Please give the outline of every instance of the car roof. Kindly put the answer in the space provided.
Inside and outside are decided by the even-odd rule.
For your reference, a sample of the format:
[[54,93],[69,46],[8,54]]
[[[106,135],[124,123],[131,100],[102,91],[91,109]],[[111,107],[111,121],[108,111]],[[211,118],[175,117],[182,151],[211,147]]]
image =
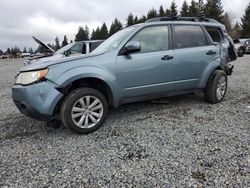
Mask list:
[[172,17],[158,17],[147,20],[145,23],[139,24],[138,23],[138,27],[140,25],[146,26],[144,25],[157,25],[172,24],[176,24],[181,25],[179,24],[188,25],[195,25],[212,26],[220,27],[224,29],[225,29],[225,26],[219,22],[215,20],[210,18],[200,17],[178,17],[174,16]]
[[147,22],[143,24],[146,25],[152,25],[167,24],[175,24],[190,25],[199,25],[212,26],[216,26],[220,27],[224,25],[220,23],[215,23],[199,22],[183,21],[158,21],[156,22]]

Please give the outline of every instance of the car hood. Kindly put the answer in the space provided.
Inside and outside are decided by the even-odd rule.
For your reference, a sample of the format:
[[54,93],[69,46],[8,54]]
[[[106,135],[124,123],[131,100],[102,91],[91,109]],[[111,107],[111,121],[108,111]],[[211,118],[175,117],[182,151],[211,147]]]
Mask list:
[[48,52],[52,53],[56,53],[55,52],[52,48],[45,44],[40,40],[33,36],[33,39],[40,45],[45,48]]
[[100,52],[102,53],[92,53],[85,55],[76,56],[72,57],[67,57],[61,58],[60,54],[58,57],[57,55],[45,58],[37,59],[36,63],[33,63],[27,66],[24,67],[19,71],[22,72],[36,70],[43,69],[56,64],[66,63],[72,61],[82,59],[86,59],[95,57],[104,54],[104,52]]

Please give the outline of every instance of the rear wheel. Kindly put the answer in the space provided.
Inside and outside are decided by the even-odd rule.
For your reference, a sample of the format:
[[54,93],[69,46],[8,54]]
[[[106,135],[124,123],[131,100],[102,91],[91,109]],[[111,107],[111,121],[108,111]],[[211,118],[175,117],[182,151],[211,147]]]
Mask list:
[[210,103],[214,103],[213,104],[221,102],[224,98],[227,90],[227,84],[228,86],[227,80],[227,76],[225,72],[221,70],[215,70],[208,82],[205,91],[205,100]]
[[62,104],[61,109],[61,115],[62,123],[73,131],[79,133],[89,133],[97,130],[106,118],[108,111],[108,104],[106,99],[102,93],[95,89],[91,88],[80,88],[71,92],[65,99]]

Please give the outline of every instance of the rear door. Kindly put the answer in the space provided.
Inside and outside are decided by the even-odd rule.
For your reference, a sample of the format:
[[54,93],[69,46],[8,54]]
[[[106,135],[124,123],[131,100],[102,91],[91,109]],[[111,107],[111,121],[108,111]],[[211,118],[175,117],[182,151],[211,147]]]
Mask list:
[[217,47],[212,44],[208,45],[208,40],[205,33],[203,29],[200,25],[173,25],[174,48],[175,58],[175,62],[176,66],[175,69],[175,75],[176,89],[179,90],[193,89],[198,88],[198,85],[204,71],[208,64],[215,59],[219,55],[219,51]]
[[230,61],[233,61],[237,59],[237,52],[234,46],[234,43],[230,36],[227,35],[223,35],[223,32],[220,27],[212,26],[206,26],[205,28],[211,41],[219,48],[220,52],[221,61],[225,64],[226,64]]

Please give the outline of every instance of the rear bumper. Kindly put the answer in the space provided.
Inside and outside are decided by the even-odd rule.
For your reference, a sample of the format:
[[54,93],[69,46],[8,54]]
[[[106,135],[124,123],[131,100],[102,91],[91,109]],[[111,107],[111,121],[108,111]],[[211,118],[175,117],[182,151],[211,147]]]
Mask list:
[[44,121],[48,121],[52,118],[54,111],[55,108],[60,99],[62,98],[63,94],[56,90],[54,84],[49,82],[42,82],[37,84],[26,86],[17,85],[13,86],[12,91],[12,97],[15,104],[20,111],[22,113],[25,115],[38,120]]

